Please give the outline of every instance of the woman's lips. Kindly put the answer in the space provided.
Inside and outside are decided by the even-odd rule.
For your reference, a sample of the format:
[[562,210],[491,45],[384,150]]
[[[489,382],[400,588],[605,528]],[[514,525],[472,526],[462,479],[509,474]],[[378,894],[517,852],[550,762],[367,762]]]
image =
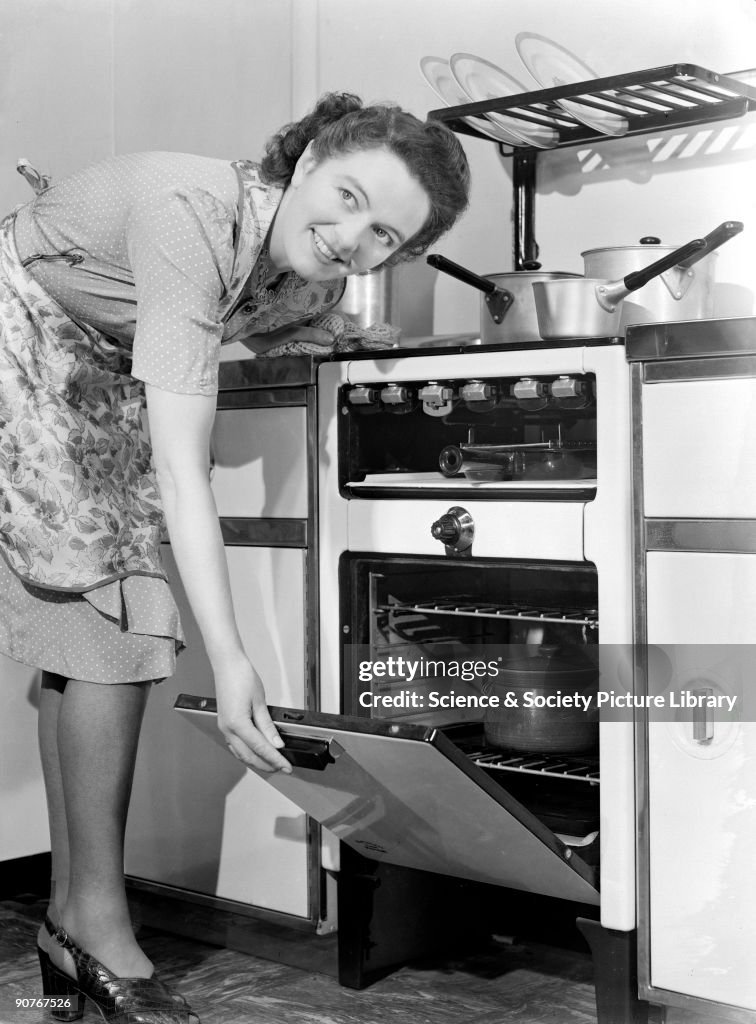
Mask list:
[[338,256],[327,244],[315,229],[312,229],[313,244],[316,251],[325,263],[331,264],[342,262]]

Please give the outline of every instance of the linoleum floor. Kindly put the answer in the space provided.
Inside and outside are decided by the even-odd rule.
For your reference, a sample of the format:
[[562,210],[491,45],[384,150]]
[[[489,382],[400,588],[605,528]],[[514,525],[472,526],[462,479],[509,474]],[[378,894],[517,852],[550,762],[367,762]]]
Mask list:
[[[205,1024],[469,1024],[596,1024],[591,957],[581,952],[535,944],[492,941],[490,947],[467,958],[442,960],[406,966],[361,992],[342,988],[334,977],[143,927],[139,939],[166,981],[184,994]],[[16,1009],[16,999],[42,995],[34,939],[45,908],[42,901],[17,899],[0,902],[0,1024],[49,1024],[47,1011]],[[680,1016],[674,1011],[667,1024],[713,1024],[702,1019]],[[101,1021],[96,1009],[88,1002],[83,1024]],[[301,941],[318,941],[305,935]]]

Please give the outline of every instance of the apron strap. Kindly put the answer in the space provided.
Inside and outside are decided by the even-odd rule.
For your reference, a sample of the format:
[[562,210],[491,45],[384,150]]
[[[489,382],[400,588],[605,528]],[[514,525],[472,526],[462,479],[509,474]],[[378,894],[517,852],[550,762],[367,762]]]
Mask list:
[[40,194],[50,187],[52,179],[50,175],[44,175],[39,172],[24,158],[20,158],[17,162],[17,172],[22,175],[38,196]]

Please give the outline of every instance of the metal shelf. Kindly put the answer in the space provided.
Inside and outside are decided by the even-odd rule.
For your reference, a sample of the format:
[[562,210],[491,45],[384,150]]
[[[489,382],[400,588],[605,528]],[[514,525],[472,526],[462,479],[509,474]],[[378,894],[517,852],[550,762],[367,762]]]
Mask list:
[[534,622],[545,622],[563,625],[575,625],[594,629],[598,628],[598,612],[593,609],[553,609],[533,607],[519,603],[515,604],[484,603],[465,595],[457,595],[428,601],[400,603],[381,606],[376,609],[377,613],[390,614],[416,612],[425,615],[447,615],[481,619],[493,619],[522,620]]
[[[429,118],[442,121],[458,132],[491,140],[461,118],[496,113],[522,121],[525,128],[529,124],[549,125],[559,133],[559,140],[553,148],[567,147],[591,141],[601,141],[676,127],[696,125],[742,116],[756,107],[756,89],[732,77],[690,64],[675,64],[662,67],[510,96],[430,111]],[[579,103],[595,111],[620,115],[628,120],[628,130],[621,136],[609,136],[585,125],[571,113],[560,105],[559,100]],[[531,146],[523,145],[521,149],[534,150]]]
[[[558,134],[554,149],[641,135],[656,131],[702,125],[743,116],[756,108],[756,88],[732,76],[748,72],[721,74],[689,63],[678,63],[661,67],[429,111],[428,117],[445,123],[456,132],[494,142],[504,156],[513,156],[514,223],[514,270],[538,268],[538,248],[535,238],[535,183],[537,154],[546,150],[526,145],[511,148],[492,140],[462,118],[494,112],[521,121],[524,126],[539,124],[554,128]],[[600,113],[619,114],[628,121],[628,129],[621,136],[607,135],[587,126],[560,105],[559,100],[575,102]]]
[[597,758],[589,758],[563,757],[555,755],[516,755],[482,749],[467,752],[468,756],[481,767],[491,770],[515,772],[581,781],[596,785],[600,784],[600,772]]

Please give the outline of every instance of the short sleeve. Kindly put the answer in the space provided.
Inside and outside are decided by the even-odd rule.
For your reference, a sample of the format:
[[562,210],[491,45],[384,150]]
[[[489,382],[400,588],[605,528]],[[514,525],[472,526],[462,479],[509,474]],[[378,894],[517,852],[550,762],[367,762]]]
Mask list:
[[164,390],[179,393],[213,395],[217,393],[219,352],[223,326],[219,310],[233,262],[233,240],[235,211],[229,208],[217,197],[201,189],[173,190],[134,204],[128,225],[128,254],[135,285],[137,308],[133,353],[132,376]]

